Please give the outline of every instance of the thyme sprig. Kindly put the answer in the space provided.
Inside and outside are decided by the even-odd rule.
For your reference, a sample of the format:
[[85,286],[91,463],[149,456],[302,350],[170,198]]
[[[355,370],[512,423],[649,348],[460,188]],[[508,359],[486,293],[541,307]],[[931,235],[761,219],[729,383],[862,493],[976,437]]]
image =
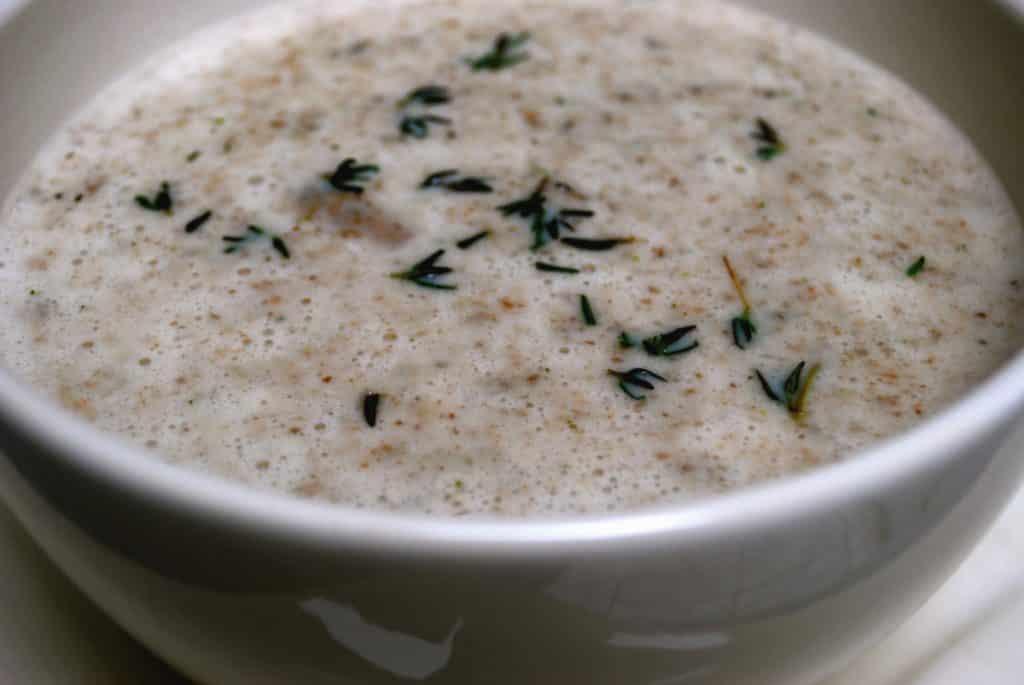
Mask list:
[[759,117],[755,121],[756,129],[750,136],[757,142],[760,143],[756,151],[758,158],[763,161],[770,161],[785,152],[786,148],[785,144],[782,140],[776,128],[769,123],[766,119]]
[[168,182],[163,182],[158,192],[151,198],[145,196],[140,194],[134,198],[136,203],[145,210],[157,212],[164,212],[171,215],[173,207],[173,200],[170,191],[170,187]]
[[520,49],[532,38],[527,31],[516,34],[501,33],[495,40],[491,51],[480,56],[469,60],[469,64],[474,71],[496,71],[514,66],[528,59],[529,55]]
[[642,341],[643,348],[651,356],[671,357],[686,354],[698,348],[700,344],[698,340],[692,339],[691,335],[697,330],[697,326],[690,325],[678,328],[668,332],[650,337]]
[[359,164],[355,158],[347,158],[339,164],[333,173],[322,175],[325,180],[338,191],[361,195],[366,191],[362,185],[368,182],[372,177],[380,172],[379,166],[370,164]]
[[647,395],[641,391],[651,391],[655,389],[654,382],[667,382],[666,378],[652,371],[642,368],[635,368],[625,372],[611,370],[607,371],[609,375],[619,380],[619,387],[630,398],[638,401],[646,399]]
[[381,395],[377,393],[366,393],[363,398],[362,407],[363,418],[369,427],[374,428],[377,424],[379,407],[381,399]]
[[752,308],[746,296],[742,282],[734,269],[728,256],[723,256],[723,262],[743,307],[741,315],[732,319],[731,326],[734,343],[740,350],[746,350],[753,342],[758,332],[758,329],[752,318]]
[[492,187],[484,178],[460,176],[460,172],[455,169],[447,169],[430,174],[420,185],[420,189],[442,188],[451,192],[460,193],[488,194],[494,192]]
[[497,207],[498,211],[508,217],[515,216],[530,221],[530,229],[533,236],[532,250],[539,250],[552,240],[562,239],[562,230],[575,232],[576,228],[572,220],[592,218],[595,213],[588,209],[565,208],[555,211],[549,208],[549,200],[545,191],[551,182],[550,177],[543,177],[528,197]]
[[458,286],[451,284],[437,282],[442,277],[452,273],[453,269],[436,264],[444,255],[446,250],[438,250],[408,270],[403,272],[392,273],[391,278],[408,281],[425,288],[440,290],[455,290]]
[[272,246],[284,259],[290,259],[291,255],[289,250],[283,238],[258,226],[250,225],[247,229],[246,233],[238,236],[225,236],[221,239],[229,245],[224,249],[224,253],[231,254],[236,252],[250,243],[269,238]]
[[763,390],[769,399],[784,406],[795,419],[801,419],[805,413],[807,397],[820,370],[820,365],[814,365],[804,377],[806,362],[802,361],[793,368],[780,385],[771,383],[760,370],[755,370],[756,376]]

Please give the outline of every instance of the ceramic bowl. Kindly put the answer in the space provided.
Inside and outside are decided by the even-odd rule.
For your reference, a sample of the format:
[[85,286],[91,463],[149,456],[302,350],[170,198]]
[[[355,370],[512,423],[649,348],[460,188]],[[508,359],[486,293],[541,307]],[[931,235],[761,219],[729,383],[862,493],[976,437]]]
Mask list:
[[[168,466],[79,422],[0,372],[0,495],[40,545],[74,582],[131,634],[192,679],[211,684],[501,683],[663,685],[805,685],[834,672],[906,619],[955,569],[1010,497],[1022,474],[1021,456],[1007,447],[1024,407],[1024,361],[1019,358],[948,411],[839,465],[688,506],[603,517],[555,521],[443,520],[349,510],[260,493]],[[1016,12],[996,0],[759,0],[754,6],[832,37],[894,71],[938,103],[984,152],[1019,205],[1024,198],[1024,29]],[[0,18],[0,197],[6,196],[49,135],[107,82],[190,31],[260,4],[249,0],[35,0]]]

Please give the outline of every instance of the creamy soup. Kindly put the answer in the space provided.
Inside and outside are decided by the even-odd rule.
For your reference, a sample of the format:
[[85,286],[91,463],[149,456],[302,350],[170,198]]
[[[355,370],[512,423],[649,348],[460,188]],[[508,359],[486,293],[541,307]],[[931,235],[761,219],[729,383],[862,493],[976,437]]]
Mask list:
[[1021,340],[1023,231],[1004,191],[975,150],[933,107],[896,79],[833,44],[758,14],[705,0],[502,2],[449,0],[423,3],[317,2],[277,7],[205,32],[110,87],[54,137],[8,205],[0,231],[0,360],[18,376],[92,422],[170,461],[262,487],[353,506],[444,514],[538,515],[611,511],[692,500],[847,458],[956,400],[1013,354]]

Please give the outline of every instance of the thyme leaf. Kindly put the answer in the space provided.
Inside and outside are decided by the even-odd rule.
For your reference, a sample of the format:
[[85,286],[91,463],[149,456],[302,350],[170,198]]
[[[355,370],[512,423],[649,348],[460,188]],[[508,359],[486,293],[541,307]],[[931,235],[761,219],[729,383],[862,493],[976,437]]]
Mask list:
[[457,169],[445,169],[428,175],[424,181],[419,186],[420,189],[427,189],[439,187],[443,187],[452,177],[456,177],[459,173]]
[[200,229],[204,224],[212,218],[213,214],[212,210],[207,210],[187,223],[185,227],[185,232],[189,234],[194,233]]
[[756,129],[750,136],[760,144],[756,151],[757,157],[763,161],[770,161],[785,152],[786,147],[779,134],[776,128],[769,123],[766,119],[759,117],[755,121]]
[[250,243],[264,239],[269,239],[272,247],[276,251],[285,259],[290,259],[290,252],[283,238],[258,226],[250,225],[247,229],[246,233],[236,236],[225,236],[221,239],[229,245],[224,249],[224,253],[231,254],[236,252]]
[[427,107],[436,106],[446,104],[451,101],[451,96],[449,91],[446,87],[438,85],[426,85],[418,88],[412,91],[398,102],[398,108],[403,109],[414,103]]
[[468,61],[473,71],[496,71],[514,66],[528,59],[529,55],[520,49],[530,40],[530,35],[527,31],[516,34],[501,33],[495,40],[491,51]]
[[564,209],[559,211],[559,216],[564,219],[575,218],[591,218],[595,215],[594,211],[582,209]]
[[403,135],[418,139],[423,139],[429,137],[430,126],[433,124],[447,126],[451,125],[451,120],[445,117],[427,114],[425,115],[407,115],[403,117],[400,123],[399,128]]
[[284,240],[279,236],[274,235],[271,240],[272,247],[285,259],[290,259],[290,252]]
[[907,269],[906,273],[908,277],[913,278],[919,275],[926,267],[926,257],[921,256]]
[[776,402],[785,404],[783,397],[778,394],[760,370],[755,370],[756,377],[758,379],[763,390],[770,400]]
[[483,179],[475,177],[465,177],[446,184],[445,188],[451,192],[462,193],[488,194],[493,192],[493,188]]
[[580,304],[582,317],[586,326],[593,326],[597,325],[598,321],[589,299],[586,295],[580,295]]
[[731,322],[731,326],[735,347],[745,351],[752,343],[757,333],[758,329],[751,319],[748,312],[744,312],[741,316],[733,318]]
[[642,340],[642,346],[647,353],[653,356],[659,356],[670,357],[685,354],[699,348],[699,341],[690,339],[691,334],[697,330],[697,326],[686,326]]
[[361,184],[367,183],[372,176],[380,173],[380,169],[377,165],[360,164],[353,158],[348,158],[341,162],[333,173],[324,175],[323,178],[338,191],[360,195],[364,194],[365,189]]
[[621,372],[609,369],[608,374],[619,380],[619,387],[630,398],[638,401],[646,399],[647,395],[641,391],[654,391],[654,381],[667,382],[667,379],[649,370],[642,368],[635,368],[625,372]]
[[368,393],[363,397],[362,410],[364,419],[368,426],[372,428],[376,427],[377,423],[379,406],[381,399],[381,395],[377,393]]
[[425,288],[441,290],[455,290],[458,286],[437,282],[442,277],[449,274],[454,270],[448,267],[438,266],[437,262],[444,256],[446,250],[438,250],[406,271],[390,274],[393,279],[409,281]]
[[544,262],[537,262],[535,265],[536,269],[543,272],[557,273],[573,275],[581,273],[579,269],[571,267],[566,267]]
[[135,197],[135,202],[141,207],[149,211],[171,213],[173,206],[173,201],[170,192],[170,187],[168,182],[163,182],[158,192],[151,198],[145,196],[140,194]]
[[459,171],[452,168],[430,174],[420,185],[420,189],[442,188],[454,193],[470,193],[485,194],[492,193],[493,189],[485,179],[474,177],[459,177]]
[[481,232],[460,241],[456,243],[457,247],[462,250],[467,250],[474,246],[477,243],[489,237],[491,232],[486,230]]
[[560,240],[564,244],[577,249],[589,251],[608,251],[622,244],[627,244],[633,242],[634,238],[619,238],[591,239],[571,237],[565,237]]
[[628,332],[622,332],[618,339],[619,346],[623,349],[631,349],[636,347],[637,343]]

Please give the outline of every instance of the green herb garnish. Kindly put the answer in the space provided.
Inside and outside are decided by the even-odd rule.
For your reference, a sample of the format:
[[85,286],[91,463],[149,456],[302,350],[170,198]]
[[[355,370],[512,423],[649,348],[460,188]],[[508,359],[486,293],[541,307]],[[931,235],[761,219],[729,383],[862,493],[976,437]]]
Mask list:
[[213,216],[213,212],[211,210],[207,210],[187,223],[185,227],[185,231],[190,234],[197,231]]
[[408,115],[403,117],[399,126],[401,133],[405,136],[421,139],[428,137],[431,124],[449,126],[452,122],[448,118],[435,115]]
[[201,155],[201,153],[199,150],[195,150],[188,155],[186,159],[189,163],[195,162]]
[[[564,209],[559,211],[559,217],[563,219],[578,218],[591,218],[595,215],[594,211],[582,209]],[[565,184],[557,184],[561,186]]]
[[496,39],[491,51],[477,58],[468,61],[474,71],[495,71],[514,66],[528,59],[529,55],[519,49],[530,40],[530,34],[526,32],[515,34],[502,33]]
[[429,107],[446,104],[451,101],[451,96],[449,91],[446,87],[437,85],[428,85],[416,89],[411,92],[401,100],[397,105],[399,109],[403,109],[414,103]]
[[800,419],[804,414],[807,396],[820,370],[820,365],[816,365],[810,369],[806,377],[802,376],[806,366],[806,362],[801,361],[786,377],[781,386],[773,385],[759,370],[755,370],[756,377],[767,396],[773,401],[783,405],[796,419]]
[[741,281],[727,256],[723,256],[723,262],[743,307],[741,315],[732,319],[731,326],[735,345],[742,350],[746,350],[752,343],[757,334],[758,330],[752,318],[752,309],[747,298]]
[[598,321],[589,299],[586,295],[580,295],[580,304],[582,317],[586,326],[593,326],[597,325]]
[[433,173],[424,180],[420,186],[421,189],[442,188],[457,193],[474,193],[483,194],[492,193],[493,189],[485,179],[474,177],[459,177],[459,170],[449,169]]
[[757,157],[763,161],[770,161],[785,152],[786,147],[781,138],[776,128],[763,118],[759,117],[756,121],[756,129],[750,136],[761,145],[756,150]]
[[[569,219],[585,219],[594,216],[594,212],[584,209],[565,209],[555,212],[548,209],[548,199],[545,192],[550,181],[550,177],[544,177],[532,193],[525,198],[501,206],[496,209],[506,216],[516,216],[528,220],[533,238],[531,249],[538,250],[552,240],[560,240],[562,230],[575,231],[575,226]],[[564,185],[555,183],[556,187]]]
[[653,391],[655,386],[652,381],[667,382],[667,379],[653,372],[643,368],[635,368],[627,372],[620,372],[609,369],[608,373],[619,380],[619,388],[632,399],[639,401],[646,399],[646,394],[642,394],[641,390]]
[[507,216],[518,216],[525,219],[530,219],[539,215],[543,217],[545,213],[547,199],[544,193],[550,179],[545,176],[539,183],[532,193],[526,198],[503,205],[498,207],[498,211]]
[[[171,196],[169,183],[163,182],[158,193],[156,193],[151,199],[141,194],[135,197],[135,202],[141,207],[149,211],[171,213],[173,205],[173,201]],[[81,195],[75,200],[80,201]]]
[[637,347],[637,342],[626,332],[622,332],[618,339],[619,346],[623,349],[631,349]]
[[917,276],[925,269],[926,263],[926,257],[920,256],[906,271],[907,276],[913,278]]
[[748,311],[742,315],[732,319],[731,325],[734,343],[739,349],[744,350],[752,343],[757,333],[757,329],[750,317]]
[[633,242],[634,238],[620,238],[590,239],[571,237],[565,237],[560,240],[564,244],[577,249],[591,251],[607,251],[613,249],[619,245]]
[[460,241],[456,243],[457,247],[462,250],[467,250],[474,246],[477,243],[489,237],[491,233],[486,230],[481,232]]
[[363,397],[362,409],[364,420],[370,428],[376,427],[381,395],[376,393],[368,393]]
[[456,290],[456,285],[438,283],[438,279],[453,272],[451,268],[436,265],[443,256],[446,250],[438,250],[425,259],[419,262],[407,271],[390,274],[392,278],[409,281],[422,287],[440,290]]
[[[431,124],[448,126],[452,123],[450,119],[441,116],[419,113],[410,113],[406,111],[399,124],[399,129],[402,135],[420,139],[428,137]],[[415,104],[425,108],[446,104],[451,101],[450,93],[445,87],[436,85],[428,85],[416,89],[398,102],[398,109],[405,110]]]
[[537,270],[544,272],[556,273],[573,275],[581,273],[579,269],[571,267],[565,267],[544,262],[537,262],[535,266]]
[[341,162],[332,174],[326,174],[322,177],[338,191],[360,195],[364,193],[365,189],[361,184],[368,182],[372,176],[378,174],[380,170],[379,166],[366,164],[360,165],[354,158],[348,158]]
[[279,236],[267,231],[261,227],[249,225],[246,233],[239,236],[225,236],[221,239],[229,244],[224,251],[227,254],[232,254],[248,244],[262,239],[269,238],[272,246],[284,259],[290,259],[290,252],[284,240]]
[[685,354],[699,348],[699,341],[690,339],[689,336],[697,330],[697,326],[685,326],[666,333],[654,336],[643,340],[642,345],[646,352],[653,356],[661,356],[670,357]]

